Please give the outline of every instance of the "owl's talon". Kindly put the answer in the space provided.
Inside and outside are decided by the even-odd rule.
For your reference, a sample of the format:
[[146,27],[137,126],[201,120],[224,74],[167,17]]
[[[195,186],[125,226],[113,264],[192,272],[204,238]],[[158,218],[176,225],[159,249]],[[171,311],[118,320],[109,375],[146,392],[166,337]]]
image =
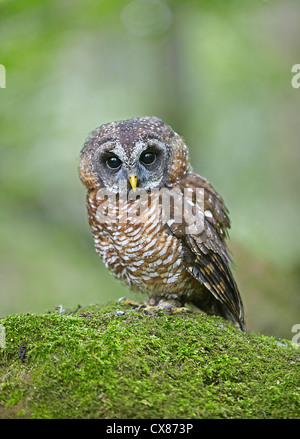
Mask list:
[[125,306],[126,305],[131,305],[131,309],[134,309],[145,306],[143,303],[139,302],[129,299],[125,298],[127,297],[123,297],[119,299],[117,303],[123,302]]
[[171,314],[174,314],[182,312],[191,312],[191,310],[189,308],[185,307],[177,307],[179,308],[174,308],[170,311],[172,311]]

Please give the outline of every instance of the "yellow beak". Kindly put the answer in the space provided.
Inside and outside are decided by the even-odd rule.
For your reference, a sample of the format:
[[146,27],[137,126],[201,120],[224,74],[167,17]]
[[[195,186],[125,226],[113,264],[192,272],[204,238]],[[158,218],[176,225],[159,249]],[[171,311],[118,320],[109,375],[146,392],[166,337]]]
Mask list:
[[137,186],[137,182],[138,180],[136,175],[132,175],[129,177],[129,181],[133,190],[134,191],[135,191]]

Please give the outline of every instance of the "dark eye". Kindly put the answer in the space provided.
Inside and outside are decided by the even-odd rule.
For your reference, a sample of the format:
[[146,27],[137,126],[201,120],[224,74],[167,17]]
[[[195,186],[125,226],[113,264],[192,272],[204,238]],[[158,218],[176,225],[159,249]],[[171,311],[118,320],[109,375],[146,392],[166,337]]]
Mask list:
[[111,156],[106,159],[106,164],[109,168],[114,169],[116,169],[120,167],[122,163],[122,161],[117,157],[115,156]]
[[155,162],[156,158],[156,154],[155,153],[150,151],[146,151],[141,155],[140,160],[142,164],[149,165]]

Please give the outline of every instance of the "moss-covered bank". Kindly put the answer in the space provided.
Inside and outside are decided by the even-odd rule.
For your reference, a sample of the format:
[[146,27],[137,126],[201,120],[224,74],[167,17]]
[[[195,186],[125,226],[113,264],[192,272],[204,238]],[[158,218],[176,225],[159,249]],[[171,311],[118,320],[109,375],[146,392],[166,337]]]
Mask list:
[[160,313],[153,316],[134,311],[124,305],[80,307],[72,313],[22,314],[9,316],[0,320],[6,331],[6,348],[0,350],[0,418],[204,418],[299,418],[300,402],[300,351],[289,342],[251,333],[243,333],[230,323],[220,318],[190,313],[173,316]]

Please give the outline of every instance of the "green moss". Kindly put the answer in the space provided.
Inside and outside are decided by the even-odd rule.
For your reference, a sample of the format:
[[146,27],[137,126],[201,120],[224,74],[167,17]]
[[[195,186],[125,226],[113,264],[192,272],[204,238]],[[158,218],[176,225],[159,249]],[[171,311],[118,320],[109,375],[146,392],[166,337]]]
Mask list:
[[[15,418],[230,418],[299,418],[299,370],[300,360],[299,350],[287,341],[280,343],[272,337],[241,332],[223,319],[202,314],[181,314],[174,316],[161,313],[150,315],[128,309],[125,305],[109,306],[94,306],[78,309],[72,313],[61,314],[57,313],[12,315],[0,320],[6,331],[6,348],[0,351],[0,417]],[[20,347],[26,341],[26,354],[24,360],[20,360]],[[125,311],[123,315],[116,316],[116,309]]]

